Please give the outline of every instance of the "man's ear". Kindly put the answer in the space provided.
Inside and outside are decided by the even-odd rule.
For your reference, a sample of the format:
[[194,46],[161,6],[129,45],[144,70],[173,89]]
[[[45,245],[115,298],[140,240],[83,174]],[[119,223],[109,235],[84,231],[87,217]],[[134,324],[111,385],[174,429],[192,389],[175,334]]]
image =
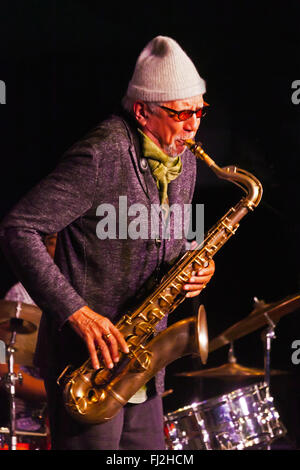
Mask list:
[[136,101],[133,106],[133,109],[135,117],[139,124],[143,127],[146,125],[148,116],[148,112],[145,103],[141,101]]

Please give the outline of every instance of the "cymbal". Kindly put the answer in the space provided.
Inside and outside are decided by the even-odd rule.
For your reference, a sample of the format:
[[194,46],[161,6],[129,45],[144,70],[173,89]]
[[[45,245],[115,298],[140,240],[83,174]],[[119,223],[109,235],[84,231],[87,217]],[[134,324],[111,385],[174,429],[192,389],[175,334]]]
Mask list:
[[268,317],[276,324],[282,316],[284,316],[292,312],[300,307],[300,294],[290,296],[281,301],[268,304],[266,304],[253,310],[248,316],[227,329],[222,334],[210,341],[209,348],[209,353],[229,343],[263,327],[263,326],[268,325]]
[[17,318],[25,320],[31,323],[37,327],[39,326],[40,319],[41,315],[41,310],[37,306],[15,301],[7,301],[0,298],[0,323],[7,320],[11,318]]
[[0,339],[4,341],[7,346],[10,344],[12,332],[16,331],[16,339],[14,345],[15,352],[14,355],[14,359],[16,363],[29,366],[33,364],[33,359],[37,338],[37,333],[41,316],[41,310],[35,306],[19,302],[0,300]]
[[[192,377],[215,378],[238,378],[245,377],[264,376],[266,372],[262,369],[246,367],[236,363],[230,363],[230,362],[215,368],[199,370],[195,371],[177,373],[176,376]],[[270,375],[282,375],[287,374],[287,372],[278,370],[272,370]]]

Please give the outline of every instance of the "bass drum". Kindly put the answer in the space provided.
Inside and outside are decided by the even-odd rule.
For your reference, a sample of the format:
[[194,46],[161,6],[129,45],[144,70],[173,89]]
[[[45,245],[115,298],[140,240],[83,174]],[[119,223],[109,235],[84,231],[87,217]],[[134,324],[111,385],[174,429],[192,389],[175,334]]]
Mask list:
[[264,382],[232,391],[228,394],[190,405],[167,414],[165,418],[165,428],[166,448],[173,450],[241,450],[251,448],[262,448],[268,445],[276,439],[285,435],[286,430],[280,419],[279,414],[273,404],[273,399],[270,395],[268,387]]

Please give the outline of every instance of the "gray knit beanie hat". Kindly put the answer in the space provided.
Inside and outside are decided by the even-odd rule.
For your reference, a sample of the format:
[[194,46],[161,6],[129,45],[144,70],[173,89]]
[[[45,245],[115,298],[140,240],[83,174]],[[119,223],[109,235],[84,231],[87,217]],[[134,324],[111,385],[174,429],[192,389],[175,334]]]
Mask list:
[[138,57],[132,78],[128,85],[127,96],[133,99],[139,99],[150,102],[157,101],[170,101],[188,98],[202,94],[206,92],[205,82],[199,75],[194,65],[191,60],[175,40],[169,37],[162,36],[158,36],[149,42]]

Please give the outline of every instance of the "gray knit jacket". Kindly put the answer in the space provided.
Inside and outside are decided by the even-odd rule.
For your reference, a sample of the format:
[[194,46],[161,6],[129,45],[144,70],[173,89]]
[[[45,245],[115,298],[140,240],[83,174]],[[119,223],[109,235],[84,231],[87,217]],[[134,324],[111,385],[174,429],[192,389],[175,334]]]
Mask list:
[[[118,237],[118,209],[120,196],[127,196],[128,207],[136,203],[142,204],[151,212],[151,205],[160,203],[158,189],[148,166],[141,165],[140,143],[135,127],[129,120],[116,114],[101,123],[65,153],[54,170],[26,195],[21,200],[4,219],[0,226],[1,246],[17,277],[43,312],[40,324],[35,362],[48,376],[57,376],[68,362],[78,367],[87,357],[87,350],[82,340],[69,325],[68,317],[84,305],[108,317],[115,323],[128,309],[133,308],[151,277],[158,276],[184,251],[184,239],[164,239],[158,233],[155,238],[135,239]],[[168,185],[169,204],[191,204],[195,184],[196,168],[195,156],[187,149],[182,157],[183,168],[180,176]],[[97,225],[101,219],[98,207],[103,204],[111,204],[116,208],[117,238],[100,239],[96,234]],[[49,256],[43,242],[44,235],[59,232],[54,262]],[[163,389],[163,376],[158,374],[155,387],[160,394]],[[159,331],[165,328],[167,319],[163,319],[158,326]]]

